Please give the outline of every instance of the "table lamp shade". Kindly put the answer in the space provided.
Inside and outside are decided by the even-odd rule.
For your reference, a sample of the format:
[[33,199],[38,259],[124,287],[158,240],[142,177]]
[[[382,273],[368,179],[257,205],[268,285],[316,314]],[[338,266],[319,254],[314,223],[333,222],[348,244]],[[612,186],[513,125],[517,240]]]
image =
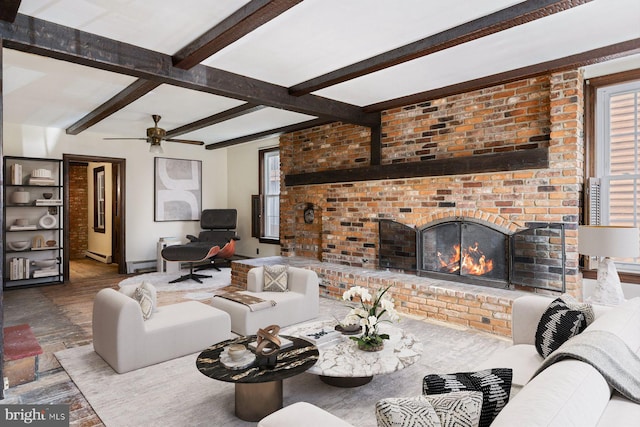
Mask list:
[[639,229],[635,227],[592,226],[579,226],[578,235],[578,252],[584,255],[621,258],[635,258],[640,256],[640,238]]

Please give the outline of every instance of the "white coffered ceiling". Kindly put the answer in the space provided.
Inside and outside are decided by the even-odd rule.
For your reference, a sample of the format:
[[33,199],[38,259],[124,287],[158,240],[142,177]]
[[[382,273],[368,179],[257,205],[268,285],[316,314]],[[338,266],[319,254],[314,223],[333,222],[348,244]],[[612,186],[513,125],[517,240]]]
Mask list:
[[[281,86],[288,87],[405,45],[520,3],[513,0],[400,0],[304,0],[203,61],[204,65]],[[640,0],[595,0],[554,14],[316,91],[315,95],[363,107],[380,102],[513,70],[640,38]],[[18,13],[166,54],[172,55],[249,2],[242,0],[185,0],[179,3],[169,0],[22,0]],[[4,118],[6,122],[49,127],[67,128],[135,81],[134,77],[4,48],[3,60]],[[109,136],[144,136],[146,128],[152,125],[150,114],[162,115],[161,126],[168,130],[241,105],[245,101],[163,84],[88,129]],[[179,136],[186,139],[198,139],[210,144],[312,119],[317,116],[269,107]],[[640,58],[624,58],[627,67],[640,67]]]

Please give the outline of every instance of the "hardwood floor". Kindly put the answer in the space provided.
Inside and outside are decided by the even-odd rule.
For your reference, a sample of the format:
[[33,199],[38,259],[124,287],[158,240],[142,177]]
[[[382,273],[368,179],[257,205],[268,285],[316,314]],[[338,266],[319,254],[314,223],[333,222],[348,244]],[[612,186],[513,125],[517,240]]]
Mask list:
[[[30,325],[44,352],[40,358],[39,369],[40,375],[38,381],[10,388],[5,391],[5,398],[0,404],[28,403],[69,404],[71,425],[76,426],[103,426],[101,421],[67,374],[59,365],[53,353],[68,348],[85,345],[92,341],[91,319],[93,299],[99,290],[108,287],[117,288],[119,282],[129,276],[117,274],[117,267],[89,259],[70,262],[70,282],[65,284],[4,291],[4,327],[26,323]],[[163,292],[158,294],[158,305],[165,305],[182,300],[180,292]]]

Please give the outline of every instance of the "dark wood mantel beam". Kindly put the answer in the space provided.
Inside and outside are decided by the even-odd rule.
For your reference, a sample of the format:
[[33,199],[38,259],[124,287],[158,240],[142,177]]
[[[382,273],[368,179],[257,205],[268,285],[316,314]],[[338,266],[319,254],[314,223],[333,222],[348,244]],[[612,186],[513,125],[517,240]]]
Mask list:
[[189,69],[264,24],[270,21],[302,1],[303,0],[253,0],[246,4],[213,28],[206,32],[173,55],[173,64],[178,68]]
[[172,130],[167,131],[166,137],[171,138],[191,132],[244,115],[261,110],[266,107],[264,106],[247,103],[230,109],[179,127]]
[[14,22],[15,19],[18,13],[19,7],[21,3],[21,0],[2,0],[0,3],[0,20],[8,22]]
[[503,153],[420,161],[405,163],[374,165],[364,167],[285,175],[285,186],[291,186],[338,183],[368,181],[390,179],[402,179],[435,176],[442,176],[533,169],[547,168],[549,160],[547,147]]
[[[204,59],[227,46],[300,2],[302,0],[252,0],[241,8],[180,50],[172,58],[173,66],[182,69],[189,69],[198,64]],[[161,82],[139,79],[122,91],[77,121],[66,129],[67,134],[76,135],[92,126],[135,101],[160,85]]]
[[640,53],[640,38],[635,39],[615,44],[569,56],[500,73],[440,88],[376,103],[364,107],[364,111],[374,112],[413,104],[467,92],[551,73],[573,69],[635,54]]
[[587,3],[593,0],[529,0],[523,2],[414,42],[356,63],[314,78],[293,86],[289,90],[292,95],[299,96],[396,65],[440,51],[523,24]]

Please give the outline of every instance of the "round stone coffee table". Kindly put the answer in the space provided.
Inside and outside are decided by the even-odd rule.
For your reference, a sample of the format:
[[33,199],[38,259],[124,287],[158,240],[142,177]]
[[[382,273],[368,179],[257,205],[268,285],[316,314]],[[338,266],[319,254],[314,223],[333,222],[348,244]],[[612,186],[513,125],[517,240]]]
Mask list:
[[[399,328],[384,323],[379,326],[380,332],[389,334],[390,340],[384,340],[384,349],[376,352],[369,352],[358,349],[357,344],[346,335],[341,334],[335,335],[336,339],[317,345],[319,352],[318,362],[310,368],[306,372],[318,375],[323,382],[338,387],[356,387],[366,384],[371,381],[374,375],[388,374],[397,371],[413,364],[422,356],[422,346],[413,335]],[[336,320],[327,320],[296,325],[283,329],[283,333],[293,336],[303,337],[308,334],[322,329],[329,331],[333,330],[336,324]]]

